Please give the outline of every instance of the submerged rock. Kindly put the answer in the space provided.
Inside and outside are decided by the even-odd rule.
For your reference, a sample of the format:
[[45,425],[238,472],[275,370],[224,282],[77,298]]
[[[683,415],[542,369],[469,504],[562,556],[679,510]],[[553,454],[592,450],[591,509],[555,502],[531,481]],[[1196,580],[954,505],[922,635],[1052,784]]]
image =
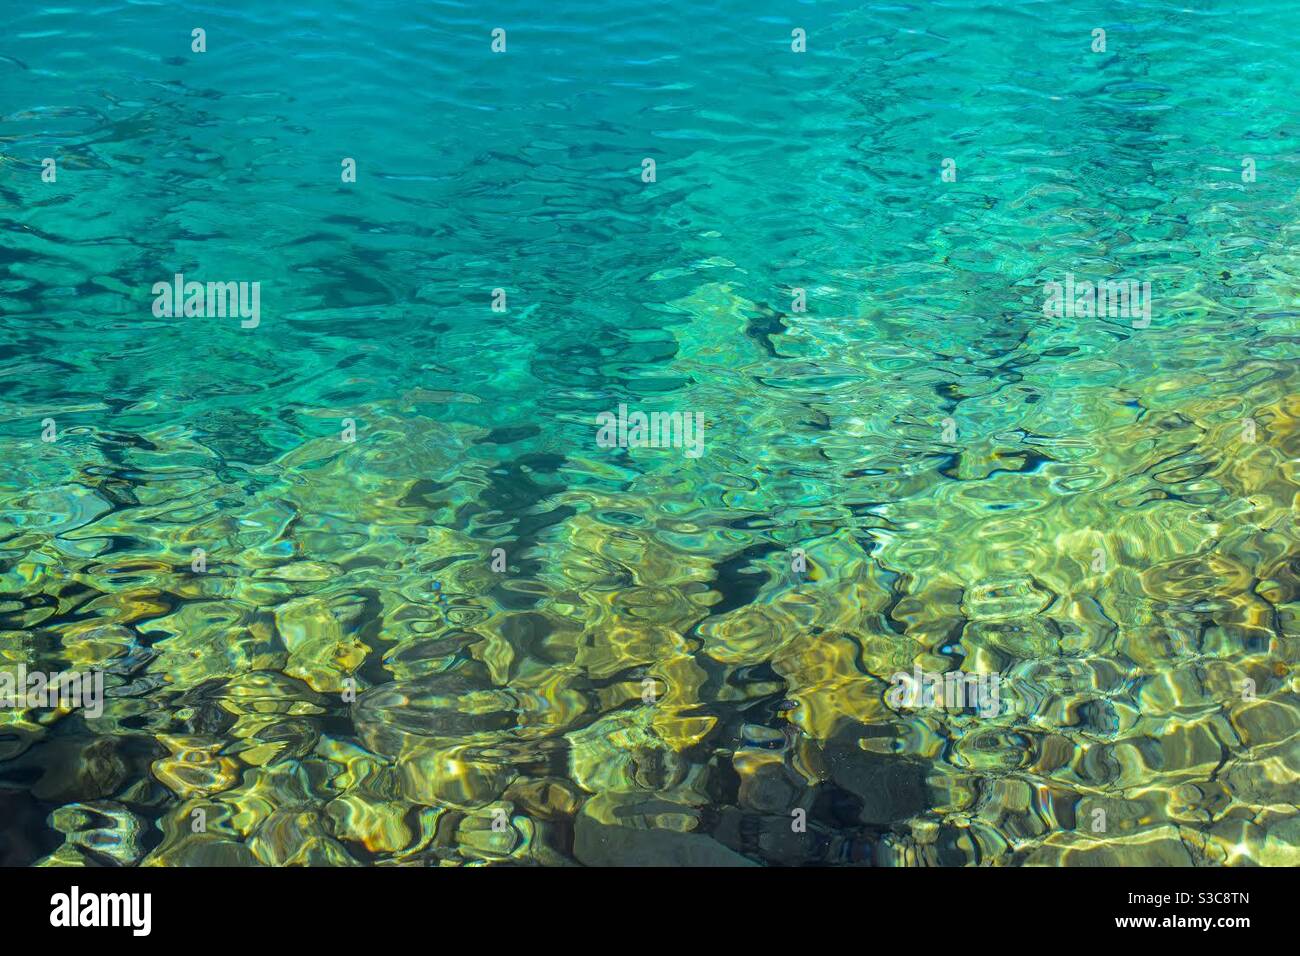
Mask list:
[[925,811],[927,806],[924,768],[915,761],[899,757],[886,756],[863,750],[857,744],[851,733],[845,732],[833,739],[823,750],[823,757],[831,780],[840,787],[858,796],[862,802],[859,818],[865,824],[886,825],[906,820]]
[[698,824],[699,817],[697,809],[666,800],[653,794],[601,794],[589,800],[574,822],[574,856],[587,866],[710,866],[733,867],[756,866],[755,862],[726,847],[709,836],[686,828]]

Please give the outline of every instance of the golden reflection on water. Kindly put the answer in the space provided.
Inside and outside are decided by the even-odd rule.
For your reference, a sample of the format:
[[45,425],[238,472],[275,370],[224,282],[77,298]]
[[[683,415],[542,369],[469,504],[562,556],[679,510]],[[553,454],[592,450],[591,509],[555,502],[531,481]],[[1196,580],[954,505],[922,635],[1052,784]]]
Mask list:
[[[1300,863],[1296,525],[1297,414],[1294,367],[1250,378],[1232,405],[1160,376],[1074,392],[1072,421],[1087,427],[1053,439],[1049,407],[1033,441],[971,429],[946,477],[900,464],[878,470],[869,537],[842,521],[850,496],[804,506],[797,477],[761,461],[729,471],[755,444],[752,423],[712,417],[705,458],[651,469],[620,491],[593,446],[566,459],[567,481],[531,507],[559,515],[520,550],[465,515],[493,480],[489,466],[466,453],[482,430],[430,427],[409,409],[366,408],[364,441],[313,440],[261,470],[267,481],[255,495],[196,470],[132,484],[130,503],[66,450],[69,482],[29,510],[81,515],[79,523],[30,522],[17,544],[29,555],[5,571],[4,658],[108,668],[111,699],[98,722],[67,712],[0,711],[8,772],[24,773],[64,842],[41,862],[66,865],[101,857],[141,864],[764,863],[1079,865]],[[964,670],[1002,675],[1002,712],[899,710],[885,700],[892,673],[951,670],[959,646]],[[818,453],[840,465],[871,440],[850,400],[824,409],[832,430]],[[147,437],[159,468],[210,455],[172,431]],[[784,540],[768,540],[762,520],[777,510]],[[493,573],[489,553],[505,546],[511,569]],[[206,549],[208,572],[190,572],[193,548]],[[805,550],[807,573],[792,571],[792,548]],[[124,551],[104,546],[112,538],[141,543]],[[211,503],[239,494],[237,509]],[[733,593],[749,574],[753,593]],[[1259,428],[1245,441],[1246,413]]]

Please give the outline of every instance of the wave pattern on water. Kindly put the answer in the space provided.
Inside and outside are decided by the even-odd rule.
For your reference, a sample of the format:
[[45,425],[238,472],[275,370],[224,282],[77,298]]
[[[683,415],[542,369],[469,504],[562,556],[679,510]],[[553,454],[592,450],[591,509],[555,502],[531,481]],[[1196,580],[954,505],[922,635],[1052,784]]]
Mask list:
[[[0,54],[0,659],[36,670],[105,669],[110,695],[101,718],[54,710],[0,709],[0,864],[589,863],[966,865],[1300,864],[1300,566],[1297,562],[1297,209],[1296,12],[1281,5],[1142,2],[908,5],[699,3],[686,8],[573,0],[557,7],[356,1],[320,6],[247,3],[13,8]],[[150,287],[173,276],[262,282],[262,323],[154,317]],[[1044,316],[1042,284],[1066,276],[1151,281],[1152,322]],[[619,407],[703,412],[706,450],[598,448],[595,416]],[[999,674],[1001,713],[891,707],[890,676],[915,669]],[[192,27],[207,29],[208,53],[190,53]],[[790,52],[792,28],[807,29],[808,53]],[[41,182],[44,156],[58,157],[58,182]],[[507,54],[488,48],[495,26],[508,29]],[[1096,26],[1108,29],[1108,53],[1088,49]],[[357,183],[340,182],[342,158],[357,160]],[[1241,182],[1242,157],[1257,160],[1258,181]]]

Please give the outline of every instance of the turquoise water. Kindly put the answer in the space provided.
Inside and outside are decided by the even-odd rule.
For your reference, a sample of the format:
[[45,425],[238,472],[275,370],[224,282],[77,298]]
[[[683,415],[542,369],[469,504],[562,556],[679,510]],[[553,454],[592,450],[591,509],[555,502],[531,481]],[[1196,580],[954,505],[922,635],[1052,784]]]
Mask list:
[[[0,863],[410,863],[1287,864],[1298,863],[1297,384],[1297,11],[1273,3],[777,4],[344,4],[115,4],[8,9],[0,49],[0,657],[29,668],[106,670],[105,714],[0,709]],[[1005,707],[995,716],[889,706],[889,676],[914,669],[999,674]],[[1067,276],[1151,283],[1151,320],[1043,314],[1043,284]],[[620,408],[702,415],[704,452],[598,445],[596,416]],[[260,318],[154,315],[154,283],[195,280],[260,283]]]

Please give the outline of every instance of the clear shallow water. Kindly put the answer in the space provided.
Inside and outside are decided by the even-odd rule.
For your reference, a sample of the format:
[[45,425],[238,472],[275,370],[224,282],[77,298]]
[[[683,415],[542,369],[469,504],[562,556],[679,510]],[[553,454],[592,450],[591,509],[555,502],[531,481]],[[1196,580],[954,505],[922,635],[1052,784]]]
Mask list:
[[[1296,14],[1276,4],[706,4],[677,9],[628,5],[345,3],[318,7],[112,5],[9,10],[0,48],[0,653],[12,667],[108,670],[105,715],[0,709],[4,863],[695,862],[934,864],[1297,864],[1297,530],[1297,237]],[[914,668],[998,673],[1004,706],[997,716],[889,707],[889,675]],[[153,316],[151,286],[179,272],[200,280],[261,281],[261,322]],[[598,447],[595,416],[618,407],[703,413],[705,453]],[[1152,319],[1045,317],[1042,285],[1066,275],[1151,282]],[[43,156],[57,157],[58,182],[41,182]],[[808,31],[808,53],[790,52],[792,28]],[[207,29],[207,53],[190,52],[192,28]],[[339,181],[343,157],[356,158],[357,183]],[[1107,53],[1089,51],[1093,28],[1107,29]],[[496,26],[508,30],[504,56],[488,48]]]

